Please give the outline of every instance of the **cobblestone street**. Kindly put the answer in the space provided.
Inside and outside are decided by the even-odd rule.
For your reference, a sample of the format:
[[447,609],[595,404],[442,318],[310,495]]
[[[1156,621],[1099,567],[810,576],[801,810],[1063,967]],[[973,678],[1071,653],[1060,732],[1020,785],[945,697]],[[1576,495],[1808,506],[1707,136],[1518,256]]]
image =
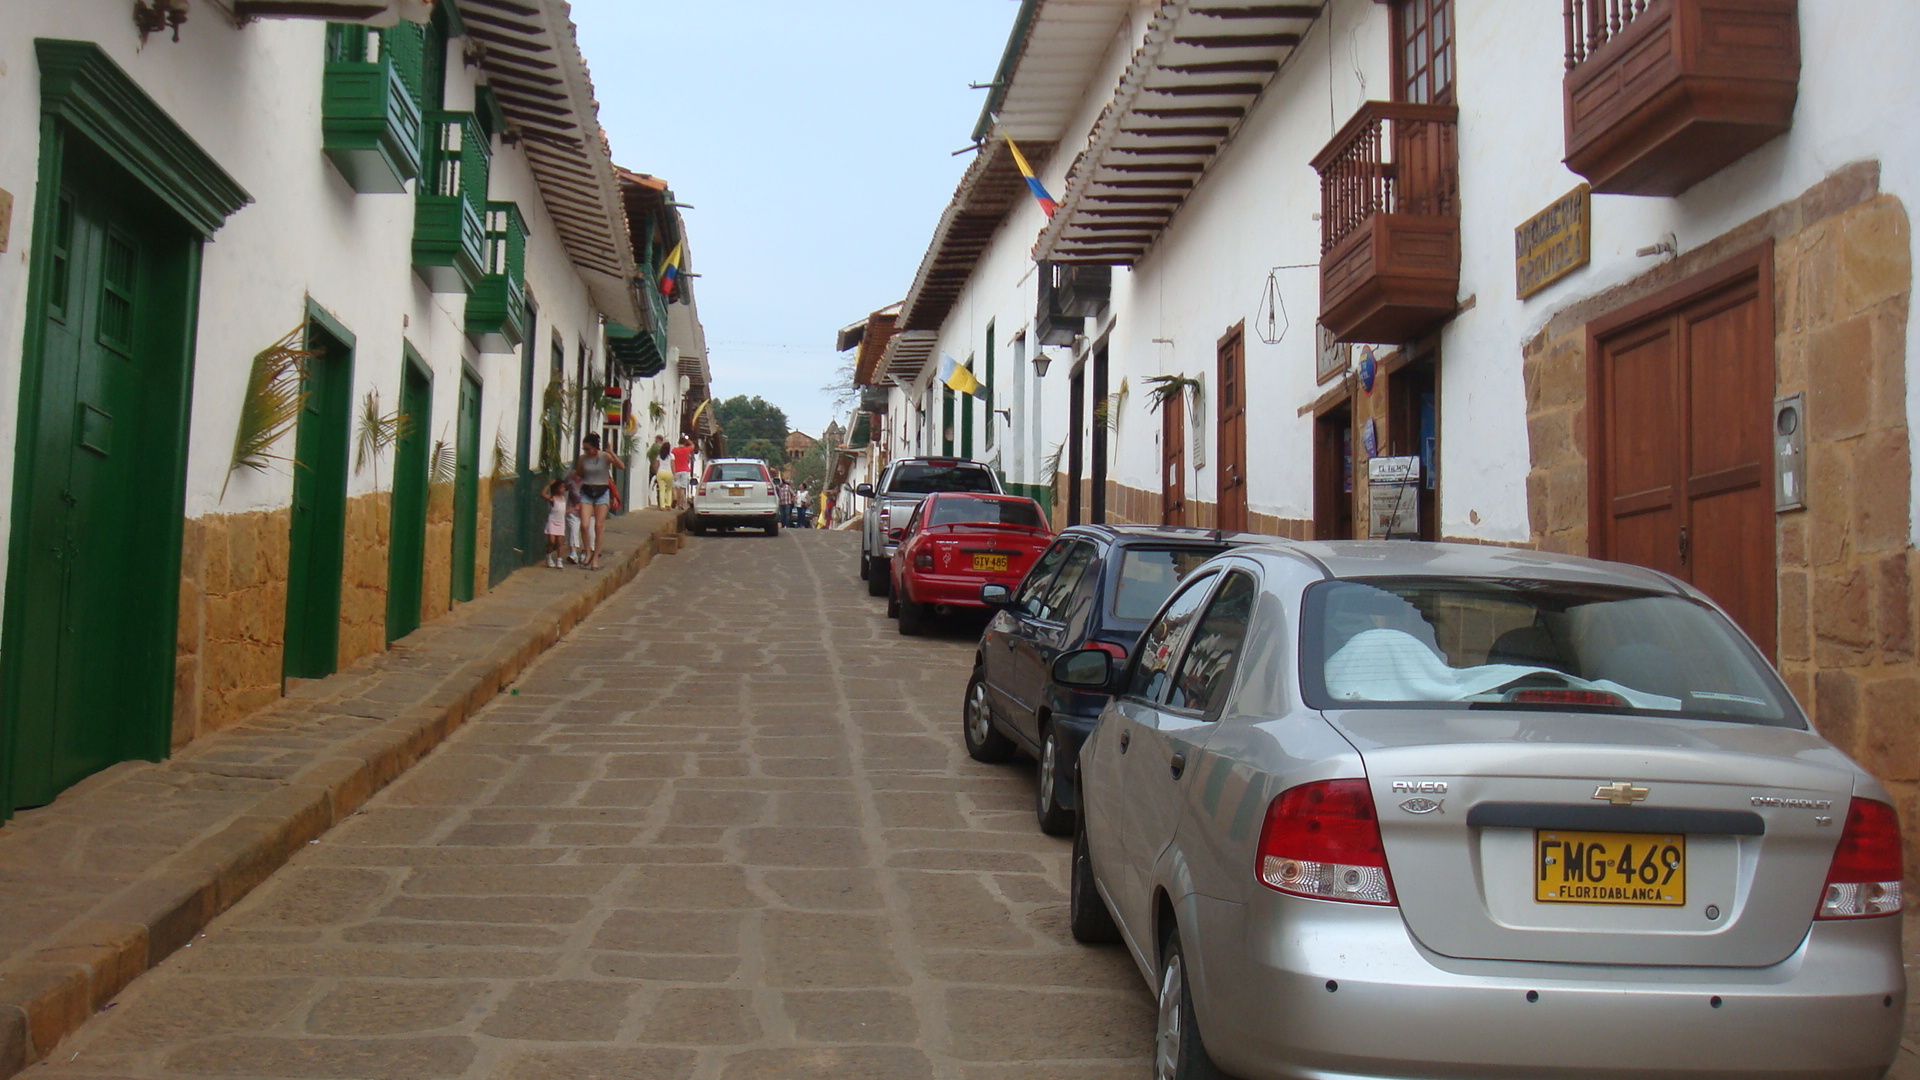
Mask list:
[[1032,818],[1030,768],[978,766],[961,749],[957,716],[972,635],[902,639],[853,577],[855,535],[791,531],[777,540],[740,535],[691,541],[679,556],[657,560],[431,756],[126,992],[29,1075],[42,1077],[721,1078],[1080,1078],[1144,1076],[1152,1026],[1152,1001],[1123,950],[1077,947],[1067,936],[1064,904],[1068,843],[1040,835]]

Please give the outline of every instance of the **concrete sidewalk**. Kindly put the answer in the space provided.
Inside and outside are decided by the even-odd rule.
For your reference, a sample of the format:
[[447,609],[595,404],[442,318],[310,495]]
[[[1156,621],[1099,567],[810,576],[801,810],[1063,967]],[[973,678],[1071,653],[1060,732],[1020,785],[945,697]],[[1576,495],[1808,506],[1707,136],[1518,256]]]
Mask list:
[[163,763],[132,762],[111,768],[75,786],[47,807],[19,813],[0,833],[0,1079],[38,1061],[137,976],[189,942],[213,917],[231,907],[303,846],[346,817],[421,758],[651,560],[661,537],[678,531],[672,514],[643,509],[610,522],[602,572],[524,568],[485,595],[332,677],[308,683],[236,728],[196,741]]

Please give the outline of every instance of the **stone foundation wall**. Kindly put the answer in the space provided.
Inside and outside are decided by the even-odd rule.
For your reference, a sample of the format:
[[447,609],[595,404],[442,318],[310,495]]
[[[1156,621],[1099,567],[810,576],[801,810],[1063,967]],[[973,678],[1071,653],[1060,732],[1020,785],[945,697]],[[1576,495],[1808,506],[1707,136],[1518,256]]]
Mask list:
[[180,746],[204,734],[227,727],[280,697],[291,510],[284,509],[229,515],[213,515],[184,522],[179,623],[177,638],[173,746]]
[[346,534],[338,665],[343,668],[362,657],[384,651],[391,508],[391,493],[382,491],[350,498],[347,505]]
[[420,622],[424,624],[451,610],[451,575],[453,500],[452,483],[434,483],[429,488]]
[[[1135,488],[1109,479],[1107,483],[1107,521],[1111,524],[1160,524],[1161,492]],[[1312,522],[1301,519],[1288,519],[1251,510],[1248,516],[1248,532],[1299,540],[1311,539],[1313,530]],[[1215,528],[1217,521],[1217,504],[1193,499],[1190,491],[1186,506],[1186,525],[1198,528]],[[1067,479],[1064,473],[1056,476],[1051,521],[1056,530],[1065,527]],[[1090,481],[1083,481],[1083,495],[1090,499]],[[1084,501],[1083,513],[1090,502]]]
[[1587,322],[1609,311],[1679,282],[1763,241],[1772,240],[1775,323],[1775,396],[1806,393],[1807,509],[1776,515],[1779,665],[1786,682],[1822,732],[1877,775],[1897,796],[1910,841],[1909,866],[1920,867],[1920,716],[1920,644],[1913,579],[1920,562],[1909,536],[1911,455],[1906,413],[1907,315],[1912,284],[1910,221],[1899,199],[1878,193],[1878,166],[1867,162],[1842,169],[1800,197],[1625,285],[1559,312],[1522,353],[1532,464],[1526,487],[1534,546],[1582,555],[1588,552]]

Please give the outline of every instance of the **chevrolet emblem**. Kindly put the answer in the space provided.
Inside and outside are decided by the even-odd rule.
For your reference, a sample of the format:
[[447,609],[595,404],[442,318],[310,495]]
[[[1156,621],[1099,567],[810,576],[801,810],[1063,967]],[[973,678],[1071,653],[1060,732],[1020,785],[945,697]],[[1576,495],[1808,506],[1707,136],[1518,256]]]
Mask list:
[[1610,784],[1599,786],[1591,798],[1598,800],[1603,800],[1617,806],[1626,806],[1646,800],[1650,793],[1650,789],[1634,785],[1630,782],[1617,781]]

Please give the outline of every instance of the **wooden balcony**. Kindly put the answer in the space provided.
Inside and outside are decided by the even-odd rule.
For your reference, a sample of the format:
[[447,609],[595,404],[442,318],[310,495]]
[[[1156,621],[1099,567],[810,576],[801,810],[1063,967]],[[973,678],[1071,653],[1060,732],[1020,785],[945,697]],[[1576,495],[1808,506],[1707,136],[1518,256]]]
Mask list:
[[472,113],[442,112],[427,115],[426,126],[431,138],[416,203],[412,253],[414,270],[437,293],[470,293],[484,274],[485,234],[483,220],[491,152]]
[[1790,129],[1797,93],[1799,54],[1796,0],[1564,0],[1566,63],[1564,96],[1567,167],[1588,179],[1596,193],[1675,196]]
[[402,193],[407,181],[419,174],[420,113],[401,71],[404,55],[391,46],[399,34],[385,34],[359,26],[330,26],[323,80],[322,117],[324,151],[354,190],[360,193]]
[[465,329],[482,353],[510,353],[523,341],[526,307],[524,276],[524,253],[526,232],[515,203],[508,202],[488,203],[485,221],[484,273],[469,295],[465,310]]
[[1399,343],[1417,338],[1439,326],[1456,311],[1460,269],[1457,122],[1456,106],[1369,101],[1312,161],[1322,180],[1321,321],[1340,342]]

